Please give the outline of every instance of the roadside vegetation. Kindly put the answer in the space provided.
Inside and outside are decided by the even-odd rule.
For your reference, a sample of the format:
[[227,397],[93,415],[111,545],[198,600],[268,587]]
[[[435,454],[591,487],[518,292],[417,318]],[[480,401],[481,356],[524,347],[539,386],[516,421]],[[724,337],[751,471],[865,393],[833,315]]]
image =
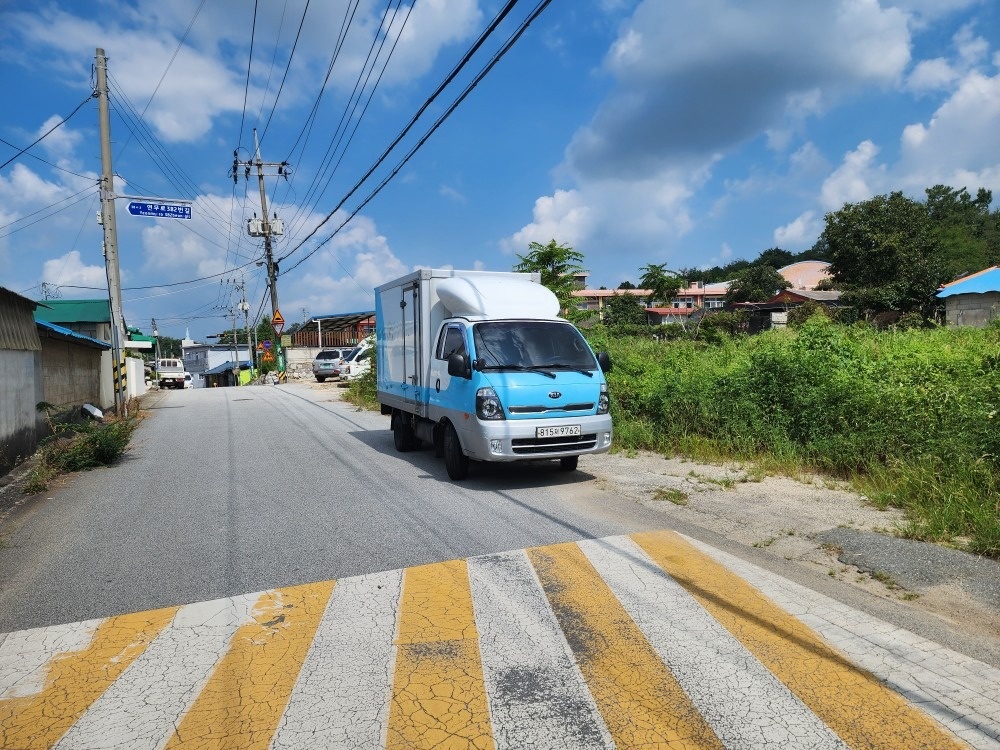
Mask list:
[[122,418],[112,417],[103,422],[89,421],[55,421],[51,416],[53,410],[50,404],[40,403],[37,408],[46,412],[52,434],[41,442],[34,458],[34,464],[25,477],[23,489],[26,495],[44,491],[55,478],[61,474],[113,464],[125,451],[139,419],[137,405],[134,400],[127,411],[131,416]]
[[909,514],[904,534],[910,538],[951,542],[981,554],[1000,557],[1000,324],[984,329],[938,327],[879,331],[866,324],[841,325],[818,313],[797,327],[751,336],[713,332],[710,341],[683,338],[664,340],[620,334],[616,329],[597,326],[586,332],[595,350],[609,350],[615,367],[609,375],[617,449],[646,449],[713,461],[735,459],[794,475],[806,468],[848,480],[877,506],[898,506]]

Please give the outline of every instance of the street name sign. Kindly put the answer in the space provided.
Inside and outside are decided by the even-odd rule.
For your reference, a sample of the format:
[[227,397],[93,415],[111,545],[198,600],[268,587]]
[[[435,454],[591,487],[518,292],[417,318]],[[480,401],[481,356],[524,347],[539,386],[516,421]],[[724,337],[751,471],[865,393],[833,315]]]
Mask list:
[[189,205],[182,205],[158,202],[138,201],[131,201],[128,205],[128,210],[131,215],[138,216],[148,216],[161,218],[192,219],[192,207]]

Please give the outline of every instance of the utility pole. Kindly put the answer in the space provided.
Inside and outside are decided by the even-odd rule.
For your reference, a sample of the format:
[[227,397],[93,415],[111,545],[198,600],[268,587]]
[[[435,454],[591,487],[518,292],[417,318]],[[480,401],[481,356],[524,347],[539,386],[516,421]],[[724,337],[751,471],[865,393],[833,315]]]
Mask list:
[[245,281],[241,280],[237,285],[237,289],[241,292],[241,301],[238,305],[238,309],[243,312],[245,319],[246,338],[251,362],[251,378],[255,378],[257,366],[255,349],[251,343],[250,329],[249,324],[249,311],[250,307],[246,300],[245,293]]
[[124,416],[127,408],[127,395],[124,388],[124,373],[120,371],[123,366],[122,355],[122,345],[125,333],[122,307],[115,210],[107,80],[107,60],[103,48],[96,48],[97,97],[98,98],[102,172],[100,182],[101,214],[104,236],[104,251],[108,284],[111,321],[112,350],[116,412]]
[[232,317],[233,324],[232,331],[232,338],[234,362],[233,372],[235,381],[234,383],[235,387],[240,385],[240,367],[238,355],[238,344],[236,334],[236,308],[230,308],[230,313]]
[[[262,218],[248,220],[248,234],[252,237],[263,237],[268,281],[271,303],[272,320],[278,317],[280,311],[276,284],[279,268],[273,257],[272,236],[282,236],[284,227],[283,222],[276,215],[269,221],[265,185],[265,168],[276,168],[278,176],[287,177],[291,170],[287,162],[274,163],[262,161],[256,127],[254,133],[255,154],[253,159],[241,162],[238,157],[238,151],[234,151],[232,175],[235,184],[238,179],[238,168],[243,166],[245,179],[249,179],[251,167],[256,167],[261,201]],[[278,352],[278,361],[279,377],[283,377],[284,369],[284,359],[279,343],[275,341]]]

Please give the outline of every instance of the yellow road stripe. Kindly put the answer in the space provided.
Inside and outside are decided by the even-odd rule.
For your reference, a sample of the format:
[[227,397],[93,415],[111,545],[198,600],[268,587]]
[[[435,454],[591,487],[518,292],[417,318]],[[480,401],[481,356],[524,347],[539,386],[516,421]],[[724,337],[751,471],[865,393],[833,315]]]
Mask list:
[[563,544],[528,550],[528,554],[601,714],[618,747],[718,748],[722,745],[671,673],[576,544]]
[[216,667],[208,681],[166,745],[167,749],[196,747],[207,750],[267,748],[281,718],[334,586],[334,580],[276,590],[263,594],[252,611],[254,622],[243,625],[233,636],[231,647]]
[[86,711],[145,649],[170,622],[178,608],[166,608],[108,618],[98,626],[90,643],[85,649],[56,656],[50,661],[44,687],[37,695],[0,701],[0,747],[27,750],[51,747]]
[[867,672],[857,667],[829,646],[809,628],[777,606],[740,578],[670,531],[632,534],[633,539],[800,699],[852,748],[882,748],[889,750],[912,748],[957,748],[965,746],[948,736],[932,719],[913,707]]
[[494,747],[466,561],[459,560],[406,569],[402,588],[397,643],[397,654],[387,739],[387,748],[472,748],[490,750]]

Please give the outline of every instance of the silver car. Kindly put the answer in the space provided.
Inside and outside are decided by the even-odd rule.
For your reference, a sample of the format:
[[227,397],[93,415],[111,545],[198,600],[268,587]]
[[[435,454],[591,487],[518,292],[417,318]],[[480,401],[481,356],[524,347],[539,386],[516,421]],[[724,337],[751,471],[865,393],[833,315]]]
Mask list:
[[335,349],[321,350],[312,363],[312,370],[315,377],[318,382],[322,383],[328,378],[332,378],[340,376],[344,358],[350,353],[351,349]]

